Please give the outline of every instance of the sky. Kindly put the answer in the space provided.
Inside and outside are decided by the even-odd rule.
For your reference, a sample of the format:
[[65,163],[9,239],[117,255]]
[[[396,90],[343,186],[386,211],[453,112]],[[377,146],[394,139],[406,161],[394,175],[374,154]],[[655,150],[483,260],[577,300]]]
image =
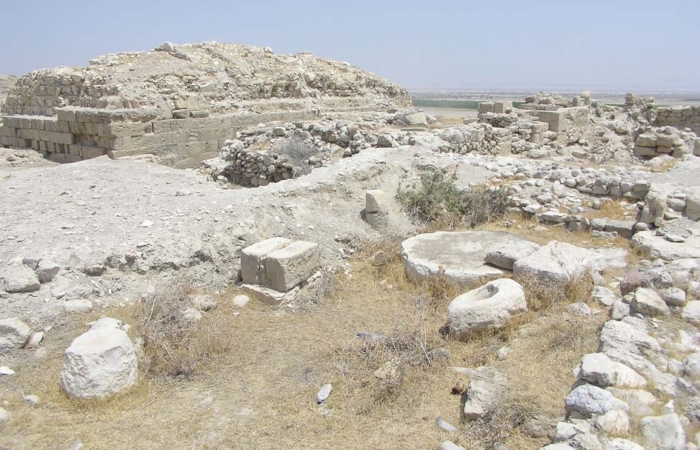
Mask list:
[[412,90],[467,89],[581,89],[647,92],[700,92],[700,0],[383,0],[293,0],[153,0],[87,1],[25,0],[4,2],[0,30],[0,73],[19,75],[38,68],[86,65],[89,59],[107,53],[152,49],[165,42],[183,43],[207,41],[232,42],[273,48],[274,53],[311,52],[318,56],[344,61],[379,74]]

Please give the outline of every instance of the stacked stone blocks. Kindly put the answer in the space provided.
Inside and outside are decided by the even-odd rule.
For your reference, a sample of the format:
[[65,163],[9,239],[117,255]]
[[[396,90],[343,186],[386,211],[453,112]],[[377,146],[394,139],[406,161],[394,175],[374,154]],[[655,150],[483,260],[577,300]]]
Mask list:
[[217,154],[226,140],[235,138],[236,132],[245,126],[270,121],[310,120],[317,117],[317,111],[303,111],[241,115],[232,114],[212,116],[205,114],[190,115],[181,119],[158,119],[155,109],[106,109],[75,107],[55,108],[56,116],[5,115],[0,130],[0,146],[15,148],[30,148],[42,152],[49,158],[59,162],[72,162],[107,155],[113,158],[143,154],[152,154],[163,157],[170,156],[175,160],[191,159],[197,162]]

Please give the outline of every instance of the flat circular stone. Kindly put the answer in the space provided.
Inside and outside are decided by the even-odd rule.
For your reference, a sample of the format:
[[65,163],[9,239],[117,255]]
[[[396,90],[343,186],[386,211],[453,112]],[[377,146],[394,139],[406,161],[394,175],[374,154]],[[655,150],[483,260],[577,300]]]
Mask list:
[[468,231],[466,232],[439,232],[419,235],[406,240],[402,244],[402,260],[407,277],[414,282],[421,283],[432,277],[437,277],[442,273],[450,281],[460,285],[467,285],[499,277],[506,271],[485,263],[485,258],[488,253],[508,243],[529,243],[530,241],[510,233],[482,231]]

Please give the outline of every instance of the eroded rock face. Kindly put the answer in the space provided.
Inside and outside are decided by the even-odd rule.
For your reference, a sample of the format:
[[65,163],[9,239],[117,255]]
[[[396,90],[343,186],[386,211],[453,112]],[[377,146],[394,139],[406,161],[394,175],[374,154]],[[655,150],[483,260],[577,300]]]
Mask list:
[[111,327],[98,327],[87,332],[75,339],[65,353],[63,367],[60,378],[60,384],[63,390],[71,397],[80,399],[105,398],[128,389],[136,383],[138,377],[137,362],[134,346],[126,333],[119,329]]
[[521,285],[510,279],[501,279],[490,282],[479,288],[466,293],[454,299],[447,308],[448,324],[451,334],[457,338],[464,338],[475,332],[503,328],[513,316],[528,311],[524,290]]

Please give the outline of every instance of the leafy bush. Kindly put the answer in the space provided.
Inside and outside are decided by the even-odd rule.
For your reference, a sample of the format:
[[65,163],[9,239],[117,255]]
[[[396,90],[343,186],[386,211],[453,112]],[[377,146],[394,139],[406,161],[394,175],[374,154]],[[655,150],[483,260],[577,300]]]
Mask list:
[[447,219],[452,226],[459,224],[468,227],[472,227],[499,219],[506,214],[511,190],[504,188],[493,190],[483,187],[478,187],[469,191],[461,190],[455,185],[456,175],[447,176],[441,171],[435,171],[421,175],[420,186],[399,187],[396,196],[397,200],[402,204],[407,213],[417,220],[424,223],[431,223]]

